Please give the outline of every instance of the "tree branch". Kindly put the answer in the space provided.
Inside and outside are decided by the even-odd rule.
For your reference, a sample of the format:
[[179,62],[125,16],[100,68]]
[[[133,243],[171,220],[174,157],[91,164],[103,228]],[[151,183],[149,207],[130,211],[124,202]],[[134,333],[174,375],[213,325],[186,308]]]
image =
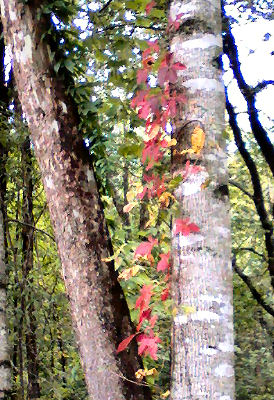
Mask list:
[[36,227],[32,225],[16,219],[9,219],[7,220],[8,224],[10,222],[20,223],[18,224],[24,225],[30,227],[35,230],[47,236],[52,240],[55,242],[55,240],[54,236],[53,236],[45,231],[41,229],[37,228]]
[[271,277],[271,283],[274,288],[274,250],[273,229],[272,224],[269,220],[268,214],[265,207],[264,200],[259,174],[255,163],[250,154],[246,148],[245,144],[242,138],[241,131],[237,123],[236,117],[232,106],[228,99],[227,90],[226,91],[226,105],[229,117],[229,122],[233,132],[235,140],[236,145],[249,171],[253,188],[253,197],[254,204],[264,230],[265,242],[268,258],[268,267],[269,273]]
[[274,85],[274,81],[272,80],[265,80],[261,82],[260,82],[255,86],[253,90],[255,94],[256,94],[265,88],[269,85]]
[[267,261],[265,256],[262,254],[258,252],[254,249],[249,247],[242,247],[238,249],[237,248],[237,252],[242,251],[249,251],[264,259],[264,261]]
[[97,12],[101,13],[110,5],[113,0],[111,0],[107,1],[107,3]]
[[251,194],[242,187],[243,186],[238,183],[232,180],[229,180],[229,184],[239,189],[240,190],[246,195],[254,201],[253,195]]
[[[247,103],[247,106],[251,128],[254,136],[261,150],[263,155],[271,170],[274,177],[274,148],[270,140],[266,131],[261,124],[259,120],[258,110],[257,110],[255,105],[256,97],[256,90],[248,85],[244,79],[241,70],[239,59],[238,50],[228,22],[228,20],[226,26],[226,31],[224,37],[224,52],[228,57],[230,61],[230,65],[239,88],[245,99]],[[265,87],[267,81],[264,83],[258,84],[257,87]],[[271,83],[274,81],[270,81]]]
[[232,265],[234,270],[238,275],[245,283],[248,287],[253,297],[257,302],[259,305],[263,307],[265,311],[274,317],[274,310],[270,305],[266,303],[262,296],[257,290],[254,286],[250,278],[246,275],[243,272],[236,264],[236,257],[234,256],[232,260]]

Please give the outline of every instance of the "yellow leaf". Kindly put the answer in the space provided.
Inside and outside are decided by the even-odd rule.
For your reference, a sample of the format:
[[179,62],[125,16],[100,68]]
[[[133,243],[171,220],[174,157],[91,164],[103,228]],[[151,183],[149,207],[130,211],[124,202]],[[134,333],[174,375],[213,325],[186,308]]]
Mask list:
[[155,137],[156,137],[160,129],[160,125],[156,125],[151,131],[149,135],[150,140]]
[[134,191],[129,191],[126,195],[127,199],[129,203],[133,201],[135,197],[135,195]]
[[136,275],[140,269],[142,269],[143,268],[139,265],[136,265],[130,268],[126,269],[119,274],[118,279],[122,279],[127,280]]
[[130,203],[124,206],[123,208],[123,212],[129,212],[134,208],[137,203],[138,202],[133,202],[131,203]]
[[204,146],[205,140],[205,134],[202,128],[200,127],[195,127],[192,134],[191,139],[192,151],[199,155]]
[[153,376],[157,375],[158,372],[157,371],[155,368],[153,368],[149,370],[146,368],[144,369],[139,369],[139,370],[135,372],[135,375],[138,380],[142,380],[145,376],[150,376],[154,375]]
[[172,310],[172,314],[174,318],[175,317],[177,313],[177,311],[178,311],[176,307],[175,306]]
[[167,147],[175,146],[177,144],[177,140],[174,138],[169,137],[171,136],[165,136],[164,138],[168,144]]
[[170,395],[170,391],[169,390],[165,392],[166,393],[161,394],[161,398],[165,399]]
[[163,192],[159,198],[159,202],[161,203],[161,207],[168,207],[171,199],[174,200],[175,200],[174,196],[171,193],[167,192]]

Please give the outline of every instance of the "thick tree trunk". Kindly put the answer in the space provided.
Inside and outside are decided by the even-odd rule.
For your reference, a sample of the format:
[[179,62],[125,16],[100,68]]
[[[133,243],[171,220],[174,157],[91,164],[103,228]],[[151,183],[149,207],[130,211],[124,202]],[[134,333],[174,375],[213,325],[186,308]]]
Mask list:
[[196,164],[196,172],[189,173],[177,190],[176,194],[181,206],[182,218],[188,218],[200,227],[200,232],[186,236],[178,235],[173,238],[174,265],[173,270],[173,295],[176,311],[173,327],[173,355],[171,400],[232,400],[234,396],[233,339],[232,274],[230,255],[230,232],[227,184],[228,178],[224,144],[222,137],[224,126],[225,96],[217,60],[222,48],[221,29],[221,14],[219,1],[194,0],[189,2],[185,1],[172,1],[170,9],[170,16],[173,21],[179,15],[181,26],[171,39],[171,52],[175,55],[175,60],[184,63],[188,69],[180,73],[178,89],[187,95],[187,103],[182,111],[183,120],[179,120],[176,125],[177,151],[189,148],[194,127],[200,127],[206,134],[206,142],[201,154],[175,155],[174,160],[178,169],[188,158],[191,165]]
[[135,380],[134,371],[141,367],[140,361],[137,355],[137,347],[133,344],[129,352],[116,353],[117,344],[132,332],[128,309],[112,263],[103,261],[109,254],[109,240],[93,170],[78,127],[78,118],[76,108],[71,99],[66,96],[64,83],[55,76],[50,58],[51,54],[49,46],[41,39],[43,34],[49,31],[48,21],[43,16],[38,20],[38,8],[40,0],[25,4],[18,0],[1,0],[1,9],[6,41],[11,47],[13,52],[14,72],[19,98],[31,132],[36,155],[41,171],[51,217],[62,265],[63,273],[69,299],[90,398],[98,400],[112,400],[149,399],[150,395],[144,387],[131,383],[128,379]]

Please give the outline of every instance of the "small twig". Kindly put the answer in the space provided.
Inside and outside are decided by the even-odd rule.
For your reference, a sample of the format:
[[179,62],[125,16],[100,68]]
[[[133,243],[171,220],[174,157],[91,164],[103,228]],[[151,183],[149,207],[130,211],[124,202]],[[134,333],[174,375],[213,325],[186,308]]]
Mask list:
[[8,219],[7,222],[10,223],[8,222],[13,222],[18,223],[22,225],[28,226],[37,231],[41,233],[42,233],[47,236],[55,242],[55,238],[50,234],[43,230],[35,227],[35,226],[32,225],[16,219]]
[[254,202],[254,196],[243,188],[240,184],[232,180],[229,180],[229,184],[233,186],[238,188],[240,190],[246,195],[252,199]]
[[240,251],[249,251],[257,255],[262,258],[263,258],[264,261],[267,261],[265,256],[262,254],[258,252],[252,248],[248,247],[242,247],[244,248],[240,248],[236,250],[237,252]]

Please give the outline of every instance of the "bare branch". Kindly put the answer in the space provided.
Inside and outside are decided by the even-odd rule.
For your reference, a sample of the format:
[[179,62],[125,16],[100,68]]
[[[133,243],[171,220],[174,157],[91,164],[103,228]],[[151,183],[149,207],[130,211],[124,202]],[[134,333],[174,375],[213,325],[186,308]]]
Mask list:
[[43,230],[35,227],[35,226],[32,225],[16,219],[9,219],[7,220],[8,224],[10,222],[19,223],[19,224],[31,227],[32,229],[37,231],[47,236],[52,240],[55,242],[55,238],[50,234]]
[[[243,77],[239,60],[238,50],[228,22],[227,20],[226,27],[226,31],[224,37],[224,52],[228,57],[230,61],[230,66],[232,70],[240,90],[244,97],[247,104],[250,125],[254,136],[261,150],[263,155],[271,170],[274,176],[274,148],[270,140],[266,131],[261,124],[259,120],[259,115],[255,105],[256,97],[256,90],[247,84]],[[264,86],[263,81],[261,84],[257,85],[257,87]],[[227,18],[224,16],[225,20]]]
[[234,270],[238,275],[245,283],[248,287],[253,297],[257,302],[257,303],[263,307],[265,311],[274,317],[274,309],[268,304],[266,302],[261,295],[254,286],[250,278],[246,275],[243,272],[236,264],[236,257],[234,256],[232,261],[232,265]]
[[251,194],[242,187],[243,186],[238,183],[232,180],[229,180],[229,184],[237,188],[243,192],[243,193],[249,197],[254,201],[254,198],[252,194]]
[[261,185],[259,174],[255,163],[250,154],[246,148],[245,143],[242,138],[241,131],[237,123],[236,116],[233,108],[228,98],[226,89],[226,105],[229,117],[229,122],[233,132],[235,140],[236,145],[249,171],[253,188],[253,197],[254,204],[264,230],[265,242],[266,249],[268,257],[268,268],[271,279],[272,286],[274,287],[274,242],[272,237],[273,235],[273,228],[264,204],[264,198]]

